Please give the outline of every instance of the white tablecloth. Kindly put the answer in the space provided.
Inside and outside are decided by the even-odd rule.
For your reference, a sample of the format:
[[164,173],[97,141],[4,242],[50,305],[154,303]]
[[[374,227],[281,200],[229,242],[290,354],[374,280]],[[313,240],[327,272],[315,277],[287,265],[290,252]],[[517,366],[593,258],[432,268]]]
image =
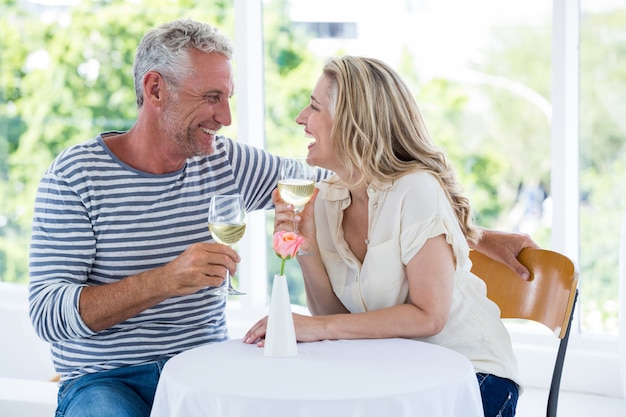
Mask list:
[[235,340],[198,347],[174,357],[165,365],[157,390],[151,417],[193,417],[200,416],[223,417],[331,417],[335,416],[382,417],[424,416],[429,417],[468,417],[483,416],[479,389],[473,368],[467,359],[454,351],[430,344],[403,339],[381,339],[377,340],[346,340],[298,343],[298,356],[287,358],[265,357],[262,348]]

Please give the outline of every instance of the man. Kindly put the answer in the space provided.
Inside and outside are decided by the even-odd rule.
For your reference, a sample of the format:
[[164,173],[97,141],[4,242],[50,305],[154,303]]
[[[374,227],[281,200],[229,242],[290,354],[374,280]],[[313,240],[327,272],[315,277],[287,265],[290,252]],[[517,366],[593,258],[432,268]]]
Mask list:
[[[231,248],[212,242],[207,226],[207,210],[211,195],[242,193],[248,211],[272,208],[271,193],[277,183],[281,158],[217,135],[220,128],[231,123],[229,101],[234,89],[231,62],[233,51],[230,41],[209,25],[187,20],[175,20],[148,32],[137,48],[134,72],[139,117],[128,132],[106,132],[60,153],[41,180],[35,204],[30,255],[30,315],[38,335],[50,343],[54,364],[61,376],[57,416],[148,416],[162,366],[173,355],[202,344],[227,340],[224,297],[208,295],[207,288],[222,285],[227,271],[234,274],[239,257]],[[496,242],[490,255],[514,258],[523,246],[535,245],[523,235],[493,234],[512,248],[510,255],[502,244]],[[488,230],[482,241],[490,242]]]

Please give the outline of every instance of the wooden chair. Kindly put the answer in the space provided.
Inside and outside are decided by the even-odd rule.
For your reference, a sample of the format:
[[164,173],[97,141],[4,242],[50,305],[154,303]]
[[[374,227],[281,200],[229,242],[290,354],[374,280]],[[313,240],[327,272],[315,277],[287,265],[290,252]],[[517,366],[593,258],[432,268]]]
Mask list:
[[560,340],[549,391],[546,417],[556,417],[556,413],[563,365],[567,347],[572,317],[578,292],[578,270],[575,264],[567,257],[559,253],[547,250],[526,248],[519,254],[518,259],[532,273],[529,281],[523,280],[510,268],[477,251],[470,251],[470,258],[473,264],[471,271],[486,282],[488,297],[500,307],[502,318],[526,319],[541,323],[551,329]]

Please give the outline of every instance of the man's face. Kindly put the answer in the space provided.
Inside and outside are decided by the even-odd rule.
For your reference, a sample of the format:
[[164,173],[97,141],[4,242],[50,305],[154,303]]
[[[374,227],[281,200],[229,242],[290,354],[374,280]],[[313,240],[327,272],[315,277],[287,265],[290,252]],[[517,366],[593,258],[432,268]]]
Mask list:
[[205,53],[194,49],[190,54],[192,65],[192,74],[184,80],[179,89],[168,84],[168,100],[163,112],[163,122],[166,135],[186,157],[202,155],[207,155],[213,152],[215,135],[220,128],[231,124],[231,114],[229,101],[234,89],[232,68],[229,60],[224,56],[218,53]]

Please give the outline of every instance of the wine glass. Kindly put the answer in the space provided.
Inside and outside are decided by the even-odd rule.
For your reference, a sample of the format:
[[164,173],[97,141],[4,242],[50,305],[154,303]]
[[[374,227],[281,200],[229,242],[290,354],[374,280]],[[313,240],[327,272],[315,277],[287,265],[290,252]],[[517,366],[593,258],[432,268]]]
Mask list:
[[[293,205],[295,214],[303,210],[304,206],[311,198],[315,188],[315,167],[308,164],[305,157],[296,157],[294,158],[286,158],[282,161],[280,177],[278,184],[278,188],[281,198],[286,202]],[[298,233],[297,223],[294,223],[294,231]]]
[[[208,215],[208,224],[209,230],[214,240],[219,243],[230,246],[235,244],[243,237],[246,227],[246,212],[243,197],[238,195],[216,195],[211,200]],[[242,295],[246,294],[233,288],[229,271],[227,269],[226,274],[226,284],[208,291],[209,294],[218,295]]]

